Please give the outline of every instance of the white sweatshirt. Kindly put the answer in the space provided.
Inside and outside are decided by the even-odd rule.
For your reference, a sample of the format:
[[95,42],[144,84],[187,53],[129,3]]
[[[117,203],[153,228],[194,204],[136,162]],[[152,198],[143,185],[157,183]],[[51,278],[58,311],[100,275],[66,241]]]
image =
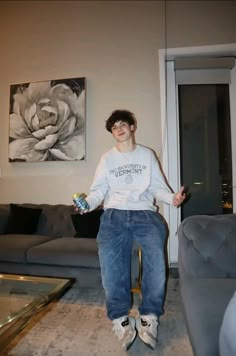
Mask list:
[[161,202],[172,204],[174,195],[168,187],[161,172],[158,161],[151,149],[137,144],[134,151],[122,153],[118,151],[116,147],[103,154],[97,167],[94,179],[90,189],[90,192],[86,199],[90,207],[89,211],[93,210],[97,207],[104,201],[104,209],[113,208],[123,210],[149,210],[156,211],[156,207],[153,200],[156,199],[156,203]]

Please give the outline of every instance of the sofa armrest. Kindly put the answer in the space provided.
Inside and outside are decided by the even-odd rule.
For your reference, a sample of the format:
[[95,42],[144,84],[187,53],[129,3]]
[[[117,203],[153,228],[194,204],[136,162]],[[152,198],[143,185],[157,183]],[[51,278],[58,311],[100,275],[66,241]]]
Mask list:
[[185,277],[212,278],[227,278],[236,277],[236,214],[229,214],[227,215],[215,215],[217,216],[199,215],[191,216],[182,221],[178,230],[179,250],[178,264],[180,276]]

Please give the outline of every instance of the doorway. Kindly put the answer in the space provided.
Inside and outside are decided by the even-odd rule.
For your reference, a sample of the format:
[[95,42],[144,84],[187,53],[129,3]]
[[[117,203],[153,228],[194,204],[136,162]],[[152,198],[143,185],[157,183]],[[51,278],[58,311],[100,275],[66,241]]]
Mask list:
[[180,150],[180,181],[187,187],[189,198],[181,207],[181,221],[189,216],[201,214],[214,215],[233,212],[232,187],[232,166],[231,143],[229,84],[203,84],[185,85],[178,85],[179,136]]
[[[236,165],[236,99],[236,73],[235,66],[231,73],[231,85],[226,85],[221,83],[202,87],[194,85],[190,88],[185,85],[176,85],[175,79],[174,62],[175,58],[188,55],[202,55],[221,56],[228,55],[236,57],[236,44],[228,44],[230,45],[209,46],[185,48],[179,48],[160,50],[159,55],[160,74],[162,133],[162,149],[163,168],[170,184],[174,191],[179,190],[182,182],[191,188],[193,197],[195,192],[196,202],[187,203],[180,209],[164,206],[164,215],[169,226],[168,252],[170,265],[176,265],[178,261],[178,244],[177,229],[183,218],[194,214],[215,214],[235,211]],[[201,120],[196,120],[196,110],[192,110],[195,117],[189,118],[185,107],[184,100],[191,100],[195,97],[201,96],[204,103],[204,94],[199,94],[199,90],[206,94],[206,90],[215,106],[208,107],[206,106]],[[186,156],[191,148],[193,156],[196,151],[194,147],[194,137],[197,142],[202,158],[197,160]],[[205,193],[210,194],[212,198],[207,207],[202,201]],[[191,173],[183,164],[183,159],[188,160],[192,165]],[[222,112],[219,104],[223,97],[225,119],[222,122]],[[218,120],[212,120],[208,114],[214,112]],[[217,151],[209,149],[209,144],[219,148]],[[221,148],[223,142],[225,151],[223,154]],[[218,176],[213,176],[215,171],[219,172]],[[211,165],[211,169],[206,169],[207,164]],[[216,158],[216,154],[219,158],[212,160],[210,156]],[[213,140],[212,131],[216,132]],[[227,164],[223,159],[227,157]],[[205,154],[208,147],[208,156]],[[202,105],[196,104],[196,108]],[[198,136],[201,131],[202,137]]]

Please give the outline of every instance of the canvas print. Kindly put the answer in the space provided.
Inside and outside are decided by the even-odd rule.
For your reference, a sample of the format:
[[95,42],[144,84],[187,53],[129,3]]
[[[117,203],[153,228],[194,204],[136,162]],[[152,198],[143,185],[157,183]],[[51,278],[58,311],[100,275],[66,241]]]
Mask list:
[[84,160],[85,156],[85,139],[86,117],[85,103],[86,99],[86,83],[85,78],[75,78],[71,79],[54,80],[17,84],[10,85],[10,109],[9,142],[9,162],[30,162],[53,161],[71,161]]

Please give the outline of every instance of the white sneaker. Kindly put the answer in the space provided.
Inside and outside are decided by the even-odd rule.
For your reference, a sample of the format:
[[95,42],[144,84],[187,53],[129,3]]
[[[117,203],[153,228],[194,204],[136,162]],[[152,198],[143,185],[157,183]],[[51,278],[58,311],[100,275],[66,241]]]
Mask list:
[[140,339],[148,346],[152,349],[154,350],[156,346],[157,340],[157,331],[159,323],[158,320],[157,316],[153,314],[150,314],[146,315],[140,315],[140,316],[136,321],[136,325]]
[[121,342],[122,346],[123,349],[127,351],[131,346],[135,339],[137,332],[135,328],[135,320],[132,318],[127,316],[123,316],[112,321],[113,325],[113,330],[118,338]]

